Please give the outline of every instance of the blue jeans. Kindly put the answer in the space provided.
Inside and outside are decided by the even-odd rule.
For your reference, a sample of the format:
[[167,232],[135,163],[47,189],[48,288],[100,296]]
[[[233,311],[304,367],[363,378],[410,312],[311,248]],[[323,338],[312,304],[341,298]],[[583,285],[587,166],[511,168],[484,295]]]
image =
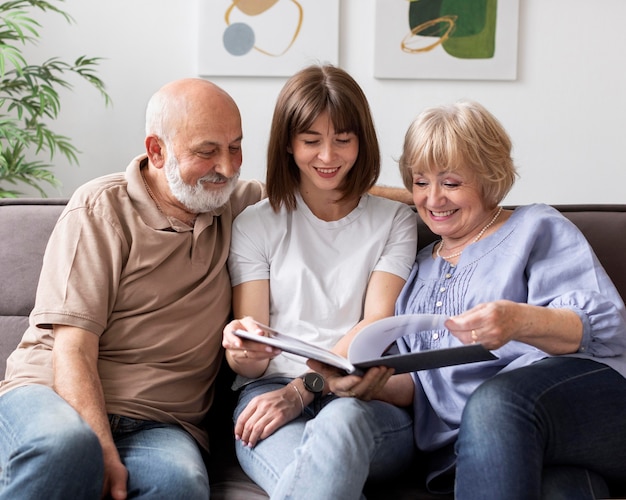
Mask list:
[[[328,396],[323,399],[322,408],[316,416],[311,404],[305,411],[304,415],[288,423],[253,448],[243,446],[239,440],[236,444],[237,457],[244,471],[274,499],[361,499],[363,487],[367,479],[378,480],[394,476],[409,466],[414,453],[412,419],[405,410],[380,401],[363,402],[357,399]],[[254,396],[281,388],[292,379],[272,378],[254,382],[243,388],[234,416],[235,420]]]
[[[0,397],[0,499],[99,499],[102,492],[104,469],[101,447],[96,435],[73,408],[50,388],[38,384],[16,388]],[[199,448],[189,434],[177,426],[111,416],[110,420],[116,444],[122,460],[129,472],[128,487],[129,498],[181,498],[207,499],[209,495],[208,477]]]
[[469,499],[579,499],[606,498],[609,494],[606,481],[624,482],[626,475],[626,379],[606,365],[591,360],[566,357],[553,357],[497,376],[481,385],[470,398],[465,408],[456,445],[457,461],[455,495],[458,500]]

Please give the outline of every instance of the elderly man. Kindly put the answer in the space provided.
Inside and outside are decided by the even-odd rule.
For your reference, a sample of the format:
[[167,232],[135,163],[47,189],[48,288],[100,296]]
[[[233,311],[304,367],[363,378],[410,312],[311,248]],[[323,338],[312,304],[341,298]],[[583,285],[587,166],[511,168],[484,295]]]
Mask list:
[[230,311],[230,283],[226,267],[232,220],[244,208],[265,196],[262,183],[239,181],[242,134],[240,114],[234,100],[220,88],[202,79],[183,79],[164,86],[149,101],[146,116],[146,153],[132,161],[125,172],[97,178],[77,190],[60,218],[46,250],[35,306],[23,339],[9,359],[6,376],[0,387],[0,498],[116,498],[148,496],[155,498],[209,498],[209,480],[201,455],[209,440],[200,425],[212,402],[212,386],[220,364],[222,331]]

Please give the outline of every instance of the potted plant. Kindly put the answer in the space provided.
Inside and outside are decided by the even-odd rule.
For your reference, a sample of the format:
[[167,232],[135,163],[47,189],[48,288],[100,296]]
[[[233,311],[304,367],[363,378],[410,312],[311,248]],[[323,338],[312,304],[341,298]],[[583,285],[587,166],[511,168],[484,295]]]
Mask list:
[[23,184],[32,186],[45,198],[44,183],[54,186],[61,184],[52,172],[52,161],[56,153],[65,156],[71,164],[77,164],[78,149],[73,145],[69,137],[56,133],[48,125],[58,117],[60,110],[59,90],[73,87],[68,78],[75,74],[95,87],[103,97],[106,105],[111,103],[103,82],[94,72],[101,59],[82,56],[71,62],[66,62],[55,56],[39,64],[31,64],[25,58],[23,50],[28,44],[38,44],[41,24],[31,17],[33,9],[60,14],[69,23],[73,22],[72,17],[52,2],[40,0],[10,0],[0,2],[0,197],[17,197],[22,192],[8,187]]

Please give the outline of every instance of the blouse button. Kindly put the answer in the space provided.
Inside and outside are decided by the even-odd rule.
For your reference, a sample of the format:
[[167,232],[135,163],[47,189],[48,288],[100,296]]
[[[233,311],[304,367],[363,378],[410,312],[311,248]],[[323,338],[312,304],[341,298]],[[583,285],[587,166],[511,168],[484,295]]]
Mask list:
[[442,301],[437,301],[436,303],[436,307],[441,307],[442,305]]
[[439,334],[438,333],[434,333],[432,337],[434,339],[432,340],[437,340],[439,338]]
[[449,273],[447,273],[445,276],[446,279],[449,279],[453,276]]
[[442,293],[446,291],[446,288],[445,287],[441,287],[439,291]]

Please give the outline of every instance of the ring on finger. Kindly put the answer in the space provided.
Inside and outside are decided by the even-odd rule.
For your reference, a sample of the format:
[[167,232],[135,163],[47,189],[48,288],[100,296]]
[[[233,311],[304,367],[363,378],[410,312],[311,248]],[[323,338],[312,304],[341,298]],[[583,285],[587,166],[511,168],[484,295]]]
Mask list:
[[476,343],[478,338],[476,331],[477,330],[472,330],[471,333],[471,337],[473,342],[471,343]]

